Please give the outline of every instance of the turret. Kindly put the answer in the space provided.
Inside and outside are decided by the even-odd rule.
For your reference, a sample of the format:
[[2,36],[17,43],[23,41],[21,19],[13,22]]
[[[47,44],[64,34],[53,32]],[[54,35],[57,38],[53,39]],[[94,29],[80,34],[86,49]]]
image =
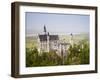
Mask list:
[[49,31],[47,34],[47,50],[49,53]]
[[44,24],[44,33],[47,34],[46,26]]
[[70,43],[73,47],[73,34],[71,32],[70,37]]

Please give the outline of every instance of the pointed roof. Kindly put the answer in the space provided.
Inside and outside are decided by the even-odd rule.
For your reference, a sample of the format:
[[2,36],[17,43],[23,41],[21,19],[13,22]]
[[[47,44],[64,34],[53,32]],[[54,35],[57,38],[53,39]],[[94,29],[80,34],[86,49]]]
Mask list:
[[47,36],[49,36],[49,40],[51,41],[55,40],[59,40],[59,39],[58,35],[39,35],[40,42],[41,41],[47,41]]
[[47,32],[46,27],[44,24],[44,32]]
[[39,37],[40,41],[47,41],[47,35],[39,35]]

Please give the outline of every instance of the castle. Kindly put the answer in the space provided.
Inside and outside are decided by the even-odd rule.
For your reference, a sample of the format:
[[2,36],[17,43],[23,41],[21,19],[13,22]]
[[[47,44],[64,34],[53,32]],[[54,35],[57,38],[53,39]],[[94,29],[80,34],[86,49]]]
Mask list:
[[[50,35],[48,31],[47,33],[46,27],[44,24],[44,34],[39,34],[38,37],[38,44],[39,42],[38,50],[41,54],[41,52],[47,52],[54,51],[60,56],[64,56],[62,57],[66,56],[67,51],[70,45],[70,43],[65,43],[67,42],[61,41],[59,40],[59,36],[57,35]],[[71,35],[72,37],[72,34]]]

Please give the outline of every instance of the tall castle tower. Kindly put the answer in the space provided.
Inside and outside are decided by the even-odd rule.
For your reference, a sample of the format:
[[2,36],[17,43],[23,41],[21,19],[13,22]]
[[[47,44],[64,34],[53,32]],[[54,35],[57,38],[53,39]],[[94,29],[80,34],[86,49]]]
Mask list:
[[46,26],[44,24],[44,32],[46,36],[47,33]]
[[70,37],[70,43],[73,47],[73,34],[71,32]]
[[44,32],[46,36],[47,39],[46,43],[46,47],[48,53],[49,51],[49,32],[47,32],[46,27],[44,24]]
[[49,37],[50,39],[49,35],[49,31],[47,34],[47,50],[49,53],[49,45],[50,47],[49,42],[50,44]]

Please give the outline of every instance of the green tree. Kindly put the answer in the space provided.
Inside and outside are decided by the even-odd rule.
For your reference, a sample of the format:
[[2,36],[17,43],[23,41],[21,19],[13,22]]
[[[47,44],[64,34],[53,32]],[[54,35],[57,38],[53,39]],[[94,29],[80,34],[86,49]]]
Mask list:
[[65,60],[65,64],[69,65],[74,64],[89,64],[89,42],[85,41],[87,40],[83,40],[81,41],[77,44],[74,44],[72,47],[71,45],[68,51],[68,55]]

